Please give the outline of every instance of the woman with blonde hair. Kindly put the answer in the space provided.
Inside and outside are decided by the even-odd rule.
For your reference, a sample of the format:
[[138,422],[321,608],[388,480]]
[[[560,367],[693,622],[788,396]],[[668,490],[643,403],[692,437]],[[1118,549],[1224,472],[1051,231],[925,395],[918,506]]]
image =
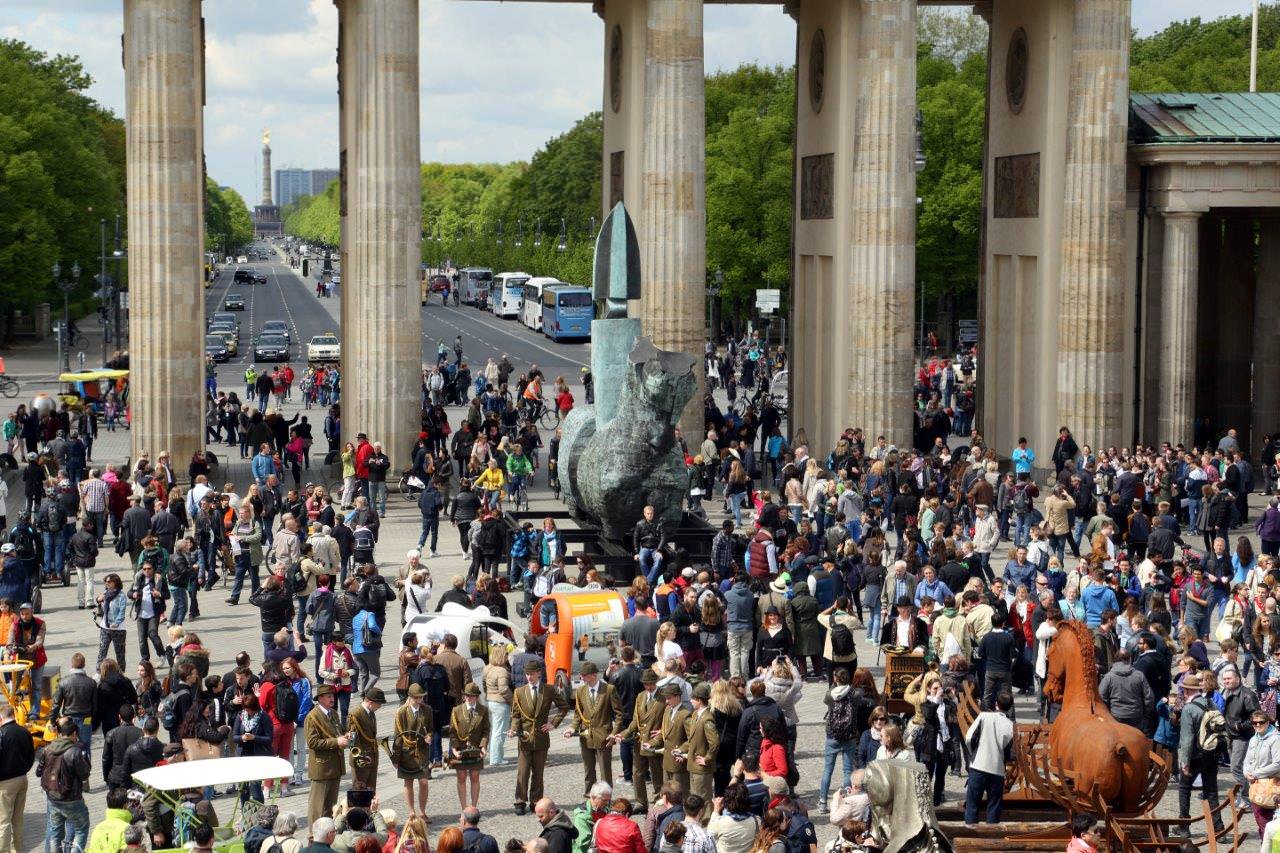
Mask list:
[[342,468],[343,484],[340,503],[340,509],[347,510],[351,508],[355,486],[355,445],[349,441],[344,444],[340,457]]
[[708,704],[712,712],[714,725],[720,734],[720,740],[716,755],[716,771],[714,775],[714,794],[721,797],[729,784],[736,753],[737,731],[742,712],[743,705],[736,692],[734,684],[729,680],[717,680],[712,682],[710,698]]
[[726,495],[730,508],[733,513],[736,527],[742,527],[742,510],[750,488],[750,479],[745,468],[738,459],[734,459],[730,464],[729,470],[726,478]]
[[728,658],[727,645],[727,627],[724,616],[724,608],[719,599],[713,595],[707,595],[703,601],[701,609],[701,625],[698,635],[707,669],[706,674],[707,680],[714,683],[719,681],[724,662]]
[[394,848],[395,853],[431,853],[426,824],[423,818],[415,815],[407,818]]
[[667,659],[683,660],[683,650],[676,641],[677,628],[672,622],[668,621],[660,624],[655,640],[654,653],[656,658],[653,668],[660,678],[664,675],[663,664]]
[[494,645],[490,651],[489,662],[485,666],[482,673],[482,680],[486,702],[490,715],[490,735],[488,765],[492,767],[508,764],[505,758],[506,733],[510,723],[513,691],[507,648],[503,645]]

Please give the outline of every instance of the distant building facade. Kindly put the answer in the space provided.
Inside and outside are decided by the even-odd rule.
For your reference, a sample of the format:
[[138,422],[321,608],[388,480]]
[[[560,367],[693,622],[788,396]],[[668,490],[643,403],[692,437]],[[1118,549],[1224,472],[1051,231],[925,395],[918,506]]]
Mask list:
[[339,169],[307,169],[287,168],[275,170],[275,197],[278,204],[284,206],[292,203],[300,197],[307,195],[316,195],[324,192],[328,185],[339,177]]

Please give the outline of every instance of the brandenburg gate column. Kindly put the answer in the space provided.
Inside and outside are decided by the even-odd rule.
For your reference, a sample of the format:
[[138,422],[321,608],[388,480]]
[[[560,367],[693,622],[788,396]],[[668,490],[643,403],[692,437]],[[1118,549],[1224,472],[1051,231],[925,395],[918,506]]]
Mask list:
[[1126,143],[1128,112],[1129,0],[1076,0],[1069,91],[1058,332],[1057,411],[1060,423],[1071,428],[1079,441],[1098,447],[1121,444],[1124,392],[1128,374],[1122,363],[1124,350],[1125,243],[1124,238]]
[[849,354],[843,389],[848,399],[845,425],[863,427],[869,441],[881,434],[900,447],[910,447],[913,433],[912,395],[914,362],[913,345],[915,281],[915,190],[916,0],[863,0],[856,70],[859,93],[853,173],[851,271],[841,302],[841,314],[852,332],[848,348],[841,347],[839,335],[832,343],[834,356]]
[[127,209],[130,233],[132,453],[169,451],[175,460],[187,460],[203,446],[204,352],[202,114],[204,87],[201,0],[125,0],[123,52],[126,86]]
[[678,422],[691,446],[699,440],[704,428],[703,384],[706,296],[705,121],[702,0],[648,0],[644,66],[643,149],[638,237],[641,257],[642,295],[638,313],[644,331],[659,348],[688,353],[694,357],[698,388]]
[[1201,214],[1197,212],[1164,212],[1165,231],[1162,270],[1160,350],[1160,404],[1158,422],[1158,436],[1161,441],[1192,443],[1192,421],[1195,415],[1196,363],[1199,275],[1199,230]]
[[[1280,289],[1280,217],[1262,216],[1260,220],[1255,296],[1253,315],[1253,380],[1251,445],[1256,453],[1261,447],[1263,435],[1272,435],[1280,424],[1280,336],[1273,333],[1280,325],[1280,301],[1275,298]],[[1251,459],[1251,463],[1271,464],[1271,459]]]
[[342,350],[343,439],[352,440],[358,431],[381,443],[395,465],[402,465],[419,429],[421,337],[417,290],[420,261],[421,213],[419,119],[419,0],[342,0],[339,4],[341,37],[340,64],[345,214],[342,297],[344,339]]

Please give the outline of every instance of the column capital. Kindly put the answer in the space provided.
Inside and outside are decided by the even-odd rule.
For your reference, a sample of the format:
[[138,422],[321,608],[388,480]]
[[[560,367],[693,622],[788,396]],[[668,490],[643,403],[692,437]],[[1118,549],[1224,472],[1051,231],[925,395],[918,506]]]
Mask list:
[[1167,220],[1175,220],[1192,221],[1197,220],[1203,216],[1207,211],[1183,210],[1166,210],[1160,211],[1161,216]]

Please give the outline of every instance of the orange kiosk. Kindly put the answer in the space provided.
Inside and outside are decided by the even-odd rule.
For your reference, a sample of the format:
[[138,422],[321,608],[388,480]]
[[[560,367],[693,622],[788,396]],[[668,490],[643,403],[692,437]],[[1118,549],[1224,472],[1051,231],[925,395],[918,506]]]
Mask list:
[[592,634],[618,631],[626,619],[626,604],[623,595],[611,589],[586,590],[568,585],[558,585],[556,590],[538,600],[530,617],[530,630],[536,635],[546,635],[544,658],[548,683],[553,683],[567,695],[572,679],[574,653],[577,648],[585,649]]

